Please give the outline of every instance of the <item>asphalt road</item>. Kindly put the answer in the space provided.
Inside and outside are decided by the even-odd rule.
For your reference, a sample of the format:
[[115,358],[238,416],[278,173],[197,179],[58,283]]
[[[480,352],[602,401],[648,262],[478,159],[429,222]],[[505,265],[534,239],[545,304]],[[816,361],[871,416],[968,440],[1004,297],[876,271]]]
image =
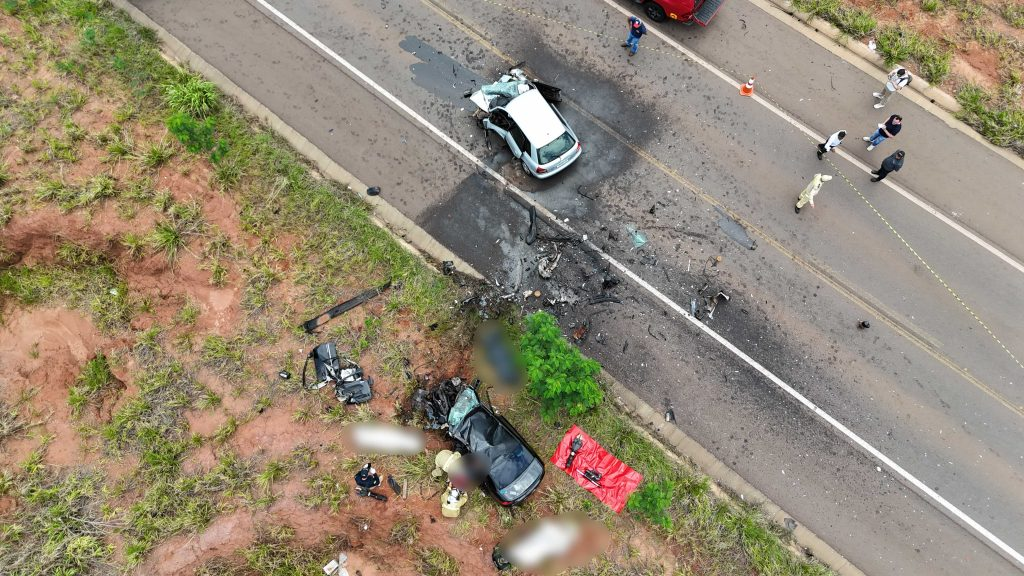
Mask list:
[[[805,133],[657,37],[647,36],[632,60],[619,48],[625,17],[604,2],[455,0],[272,0],[273,6],[380,86],[684,309],[704,284],[733,296],[706,324],[1018,552],[1024,549],[1024,419],[1022,302],[1024,274],[839,156],[819,163]],[[570,242],[523,243],[527,216],[493,179],[386,99],[245,0],[163,2],[133,0],[134,4],[363,181],[380,185],[387,200],[504,288],[540,289],[546,296],[523,304],[535,308],[551,296],[566,328],[588,321],[591,333],[580,346],[652,405],[673,404],[679,426],[862,569],[871,574],[1011,574],[1019,571],[976,535],[786,394],[632,281],[613,289],[623,304],[586,304],[599,290],[603,261]],[[889,178],[979,235],[1015,261],[1024,261],[1024,241],[1016,230],[1024,172],[897,95],[883,112],[903,114],[907,126],[897,139],[867,153],[858,138],[886,116],[870,107],[875,81],[746,1],[730,0],[710,27],[655,26],[735,78],[757,72],[759,93],[818,134],[847,128],[846,152],[874,166],[898,147],[907,150],[906,168]],[[584,157],[566,172],[543,182],[524,176],[502,143],[476,129],[464,91],[493,80],[511,59],[564,90],[563,113],[584,142]],[[794,197],[817,170],[838,175],[816,199],[817,207],[793,214]],[[533,270],[539,254],[563,251],[555,277],[545,282]],[[632,226],[646,232],[648,244],[636,251],[626,230]],[[865,317],[874,325],[867,332],[854,328]]]

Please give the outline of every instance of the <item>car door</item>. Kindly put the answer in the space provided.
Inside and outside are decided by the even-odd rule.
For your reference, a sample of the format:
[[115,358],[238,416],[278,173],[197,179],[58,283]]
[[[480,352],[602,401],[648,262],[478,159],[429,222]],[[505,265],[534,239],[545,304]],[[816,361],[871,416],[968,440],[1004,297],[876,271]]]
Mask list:
[[506,141],[516,158],[521,158],[525,155],[529,158],[530,147],[530,143],[519,126],[513,120],[506,136]]

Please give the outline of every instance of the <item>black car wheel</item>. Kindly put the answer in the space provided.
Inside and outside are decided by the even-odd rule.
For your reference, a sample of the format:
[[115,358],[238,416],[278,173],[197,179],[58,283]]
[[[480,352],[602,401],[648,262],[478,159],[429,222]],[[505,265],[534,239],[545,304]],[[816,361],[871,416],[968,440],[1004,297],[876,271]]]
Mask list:
[[665,20],[667,16],[663,8],[655,2],[649,0],[644,6],[645,13],[648,19],[654,22],[661,22]]

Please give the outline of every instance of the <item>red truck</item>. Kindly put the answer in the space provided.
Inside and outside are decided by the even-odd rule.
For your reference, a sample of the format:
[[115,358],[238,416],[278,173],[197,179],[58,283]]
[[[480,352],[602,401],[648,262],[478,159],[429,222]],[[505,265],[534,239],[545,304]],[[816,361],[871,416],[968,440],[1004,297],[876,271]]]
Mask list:
[[667,19],[679,20],[685,23],[695,22],[706,27],[726,0],[633,0],[638,4],[642,4],[646,18],[654,22],[661,22]]

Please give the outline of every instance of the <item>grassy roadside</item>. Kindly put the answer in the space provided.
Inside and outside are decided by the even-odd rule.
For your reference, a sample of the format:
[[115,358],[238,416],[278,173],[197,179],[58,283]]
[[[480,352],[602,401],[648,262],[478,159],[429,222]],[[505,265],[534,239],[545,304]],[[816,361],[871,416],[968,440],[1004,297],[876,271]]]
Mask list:
[[[962,107],[958,117],[995,145],[1008,148],[1024,157],[1024,106],[1021,95],[1024,90],[1024,43],[986,23],[999,18],[1014,28],[1021,28],[1021,10],[1012,3],[1006,3],[998,10],[992,10],[980,3],[961,0],[923,0],[919,3],[921,11],[934,17],[953,12],[959,25],[955,30],[948,30],[939,38],[925,35],[902,23],[879,22],[872,12],[845,0],[792,0],[796,9],[824,19],[855,39],[875,38],[878,52],[890,67],[903,63],[934,85],[942,85],[951,91]],[[972,42],[998,54],[999,87],[989,89],[952,73],[953,54],[966,55]]]
[[[20,163],[0,170],[0,225],[49,207],[98,219],[104,207],[114,206],[121,223],[152,220],[150,227],[88,245],[62,240],[40,263],[0,265],[0,305],[25,307],[60,304],[86,312],[103,334],[130,344],[111,344],[83,365],[68,397],[78,435],[99,459],[89,466],[54,467],[44,462],[54,438],[45,435],[26,458],[0,475],[0,496],[16,498],[21,507],[0,517],[0,564],[12,573],[114,574],[132,570],[175,535],[200,533],[225,513],[265,511],[287,495],[274,488],[292,479],[302,480],[297,502],[326,516],[345,509],[353,457],[334,468],[321,465],[311,447],[297,444],[285,453],[241,455],[231,441],[250,423],[299,392],[294,383],[267,380],[263,365],[280,365],[285,343],[307,347],[315,340],[296,331],[292,321],[335,302],[339,286],[397,281],[402,287],[389,293],[382,311],[356,326],[337,324],[328,333],[350,357],[374,356],[382,374],[400,378],[408,352],[394,338],[401,323],[427,327],[441,349],[464,350],[475,319],[458,314],[451,301],[455,286],[411,255],[369,219],[366,206],[339,184],[321,179],[280,138],[259,126],[203,79],[173,68],[160,58],[154,37],[105,4],[83,0],[7,0],[2,9],[17,18],[24,30],[0,36],[8,66],[58,79],[5,89],[0,96],[0,144],[20,150]],[[623,520],[616,517],[559,473],[515,515],[477,497],[452,534],[467,533],[475,526],[510,528],[517,522],[544,513],[581,510],[604,522],[620,537],[635,530],[628,521],[656,534],[655,550],[676,560],[676,574],[828,574],[826,567],[796,557],[784,546],[785,536],[754,508],[713,497],[706,477],[673,463],[593,391],[581,395],[573,420],[649,480]],[[327,555],[351,544],[334,535],[313,546],[297,543],[295,527],[271,525],[232,556],[207,561],[199,574],[303,574],[317,573]],[[195,264],[213,288],[240,285],[241,321],[227,333],[204,330],[201,308],[187,297],[173,300],[174,313],[161,315],[159,299],[132,283],[138,268],[159,261],[171,270]],[[215,226],[208,204],[174,197],[154,184],[159,169],[183,176],[208,168],[211,183],[237,205],[244,243]],[[539,418],[536,400],[524,394],[512,400],[507,413],[542,454],[550,454],[568,423],[554,410]],[[413,521],[392,525],[389,538],[414,548],[419,573],[459,574],[445,541],[423,541]],[[319,406],[310,394],[291,415],[291,422],[336,424],[377,418],[372,411]],[[605,556],[573,575],[664,574],[660,567]],[[73,115],[94,99],[118,102],[109,124],[84,130]],[[3,437],[27,437],[37,416],[15,408],[3,410]],[[430,458],[420,456],[390,461],[399,478],[421,480],[429,474]],[[64,175],[96,149],[105,155],[96,173],[78,180]],[[219,424],[211,431],[197,433],[188,417],[217,416]],[[123,396],[116,375],[131,367],[135,393]],[[208,465],[195,464],[200,449],[215,455]],[[294,301],[280,297],[284,287],[294,287]],[[296,373],[296,360],[289,357],[283,364]],[[1,261],[17,261],[20,255],[9,252]],[[95,409],[110,404],[109,416]]]

